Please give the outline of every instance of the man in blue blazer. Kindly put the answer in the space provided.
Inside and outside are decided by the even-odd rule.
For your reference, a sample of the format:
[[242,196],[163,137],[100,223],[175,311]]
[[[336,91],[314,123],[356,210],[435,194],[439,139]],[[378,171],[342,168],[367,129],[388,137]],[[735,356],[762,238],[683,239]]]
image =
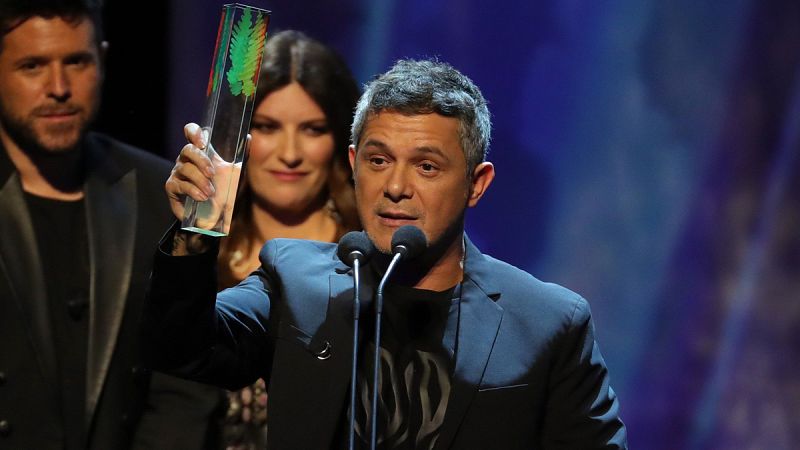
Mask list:
[[[477,204],[494,178],[494,167],[484,159],[490,138],[489,112],[480,91],[468,78],[446,64],[434,61],[400,61],[388,72],[369,84],[357,107],[349,150],[360,217],[366,232],[380,253],[362,272],[362,304],[372,309],[372,295],[392,253],[391,237],[401,225],[414,225],[423,231],[428,243],[422,257],[399,265],[386,290],[382,338],[380,342],[377,416],[379,448],[615,449],[627,447],[625,429],[618,415],[618,403],[595,339],[588,303],[567,289],[540,281],[523,271],[481,253],[464,234],[464,210]],[[348,440],[348,397],[352,352],[353,270],[337,259],[335,244],[281,239],[268,242],[260,253],[261,268],[236,287],[215,294],[217,239],[174,230],[162,242],[156,258],[146,316],[145,338],[155,368],[235,390],[263,376],[269,387],[269,449],[345,448]],[[166,187],[175,215],[182,217],[182,198],[205,199],[214,170],[203,150],[203,136],[194,124],[185,129],[191,144],[183,149]],[[355,435],[359,449],[369,441],[374,344],[373,329],[362,320],[355,408]]]

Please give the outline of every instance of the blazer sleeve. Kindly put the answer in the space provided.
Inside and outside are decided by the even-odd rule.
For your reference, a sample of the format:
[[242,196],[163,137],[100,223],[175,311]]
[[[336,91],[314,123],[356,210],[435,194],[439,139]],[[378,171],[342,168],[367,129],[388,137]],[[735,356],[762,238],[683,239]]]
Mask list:
[[149,366],[169,374],[234,390],[239,389],[268,374],[269,359],[273,348],[270,324],[278,319],[271,312],[271,278],[262,268],[235,287],[216,293],[216,262],[219,242],[215,240],[212,250],[202,254],[185,256],[171,256],[168,252],[172,236],[169,232],[162,241],[155,257],[148,298],[145,307],[143,325],[143,342]]
[[144,410],[137,426],[130,450],[142,450],[207,449],[210,442],[215,442],[218,437],[216,423],[224,412],[222,408],[225,404],[224,390],[209,385],[181,379],[155,371],[152,375]]
[[560,346],[549,382],[549,394],[543,432],[544,439],[543,447],[547,449],[627,449],[627,439],[625,427],[619,416],[619,403],[615,394],[609,383],[608,371],[595,339],[593,323],[588,303],[583,298],[578,298],[569,324]]

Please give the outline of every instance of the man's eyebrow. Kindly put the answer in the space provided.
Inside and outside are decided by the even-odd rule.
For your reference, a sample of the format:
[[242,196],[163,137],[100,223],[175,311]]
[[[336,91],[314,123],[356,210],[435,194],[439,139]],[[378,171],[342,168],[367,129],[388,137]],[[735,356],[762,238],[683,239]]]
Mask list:
[[39,55],[25,55],[20,57],[13,61],[15,65],[20,65],[30,63],[42,64],[46,64],[49,60],[47,57]]
[[[94,52],[86,50],[79,50],[77,51],[71,52],[58,58],[58,60],[67,61],[72,61],[76,60],[85,61],[93,61],[98,58]],[[43,54],[30,54],[28,55],[23,55],[13,62],[17,64],[31,63],[46,64],[56,59],[55,57]]]
[[67,54],[63,59],[74,59],[78,58],[83,59],[95,59],[98,57],[97,53],[90,50],[80,50]]
[[368,139],[368,140],[364,142],[363,147],[376,147],[380,150],[384,151],[389,149],[389,148],[384,142],[372,139]]
[[424,146],[415,148],[415,150],[421,153],[430,153],[449,160],[449,158],[440,148],[433,146]]
[[[435,146],[422,146],[418,147],[413,148],[417,153],[438,155],[438,157],[449,160],[450,159],[446,154],[446,153],[439,148]],[[363,147],[372,147],[380,151],[388,151],[391,149],[388,145],[381,141],[373,139],[368,139],[363,145]]]

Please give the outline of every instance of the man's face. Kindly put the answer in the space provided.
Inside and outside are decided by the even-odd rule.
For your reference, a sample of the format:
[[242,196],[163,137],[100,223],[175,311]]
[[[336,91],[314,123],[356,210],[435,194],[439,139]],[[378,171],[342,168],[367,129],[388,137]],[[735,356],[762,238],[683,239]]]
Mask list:
[[[484,175],[466,177],[467,163],[460,143],[458,120],[436,114],[405,115],[397,112],[384,111],[369,118],[361,137],[358,149],[350,147],[350,162],[354,171],[356,197],[359,214],[364,228],[379,250],[385,253],[391,253],[391,238],[398,227],[405,225],[418,226],[425,234],[431,247],[448,248],[458,242],[463,231],[463,218],[466,207],[475,205],[493,176],[492,171],[487,182]],[[474,174],[480,173],[490,163],[482,163]]]
[[53,153],[68,151],[75,148],[96,113],[102,77],[100,67],[100,55],[95,41],[92,21],[85,19],[76,23],[69,23],[58,17],[47,19],[40,17],[32,17],[22,23],[2,38],[2,48],[0,52],[0,134],[5,139],[9,138],[25,151],[35,151]]

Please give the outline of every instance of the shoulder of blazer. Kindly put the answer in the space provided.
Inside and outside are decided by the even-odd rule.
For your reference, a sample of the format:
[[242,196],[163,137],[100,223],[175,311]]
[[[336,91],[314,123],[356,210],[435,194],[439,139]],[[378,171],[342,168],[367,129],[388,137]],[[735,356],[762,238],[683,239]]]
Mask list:
[[4,147],[0,143],[0,187],[2,187],[13,173],[17,170],[16,169],[9,157]]
[[337,244],[326,242],[299,239],[278,238],[268,241],[262,248],[259,257],[263,267],[268,270],[288,268],[292,270],[312,271],[325,269],[330,270],[334,268],[346,267],[336,256]]
[[[169,174],[172,166],[169,161],[144,150],[122,142],[101,133],[90,132],[85,136],[84,149],[87,153],[88,170],[100,172],[110,183],[115,181],[132,169],[148,169],[141,172],[143,177],[161,180],[161,187]],[[16,169],[2,145],[0,145],[0,182],[4,182]]]
[[169,161],[139,148],[132,146],[100,133],[91,132],[86,135],[85,148],[87,155],[88,170],[95,176],[111,184],[116,182],[126,174],[132,171],[136,171],[136,180],[137,202],[146,224],[154,226],[161,232],[172,222],[173,216],[164,193],[164,184],[170,173],[172,166]]
[[137,174],[142,180],[159,179],[163,188],[163,183],[169,175],[172,166],[169,161],[137,147],[125,143],[101,133],[89,132],[85,139],[85,148],[87,152],[87,159],[89,166],[89,170],[94,170],[106,174],[110,181],[114,181],[131,170],[137,170]]
[[[508,313],[523,320],[527,319],[555,323],[569,323],[577,308],[588,308],[587,302],[578,294],[560,285],[542,281],[524,270],[480,252],[468,240],[465,267],[465,274],[476,283]],[[489,291],[496,290],[497,294],[492,296]]]

